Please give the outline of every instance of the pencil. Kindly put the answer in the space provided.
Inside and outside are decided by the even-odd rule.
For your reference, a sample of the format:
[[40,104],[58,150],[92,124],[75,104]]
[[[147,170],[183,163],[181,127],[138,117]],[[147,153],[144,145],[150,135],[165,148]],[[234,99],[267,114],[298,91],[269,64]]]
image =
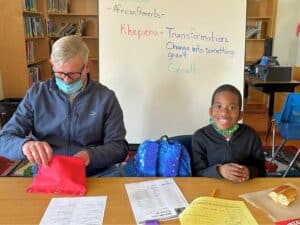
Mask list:
[[210,195],[211,197],[215,197],[215,196],[217,189],[218,188],[214,188]]

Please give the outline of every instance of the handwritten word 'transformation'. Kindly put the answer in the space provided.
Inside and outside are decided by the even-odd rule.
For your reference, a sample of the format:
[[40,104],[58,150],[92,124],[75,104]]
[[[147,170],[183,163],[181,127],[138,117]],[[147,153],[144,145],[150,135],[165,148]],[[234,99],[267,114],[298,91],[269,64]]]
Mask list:
[[217,35],[213,32],[212,32],[208,34],[204,34],[191,32],[185,33],[178,32],[174,27],[166,27],[168,37],[172,39],[189,40],[193,40],[211,42],[216,42],[225,43],[229,42],[228,38],[220,35]]

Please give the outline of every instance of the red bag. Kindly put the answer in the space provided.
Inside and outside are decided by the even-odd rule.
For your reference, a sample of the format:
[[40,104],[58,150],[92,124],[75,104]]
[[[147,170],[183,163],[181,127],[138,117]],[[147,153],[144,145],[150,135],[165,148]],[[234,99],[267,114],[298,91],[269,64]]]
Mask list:
[[28,187],[27,192],[53,193],[83,195],[86,193],[86,179],[84,159],[79,157],[69,157],[67,156],[55,155],[49,163],[48,167],[40,165],[37,176],[33,178],[32,184]]
[[275,222],[275,225],[296,225],[300,224],[300,218],[296,218],[298,219],[291,219],[283,221],[279,221]]

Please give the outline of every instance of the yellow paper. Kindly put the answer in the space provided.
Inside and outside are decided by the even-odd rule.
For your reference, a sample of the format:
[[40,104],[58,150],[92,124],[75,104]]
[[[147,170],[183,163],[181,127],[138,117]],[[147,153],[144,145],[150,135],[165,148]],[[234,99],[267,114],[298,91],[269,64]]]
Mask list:
[[243,201],[238,201],[221,199],[212,197],[199,197],[192,202],[189,207],[188,207],[181,213],[179,217],[181,225],[191,225],[195,224],[202,225],[200,224],[211,225],[221,224],[224,225],[257,225],[256,221],[248,209]]

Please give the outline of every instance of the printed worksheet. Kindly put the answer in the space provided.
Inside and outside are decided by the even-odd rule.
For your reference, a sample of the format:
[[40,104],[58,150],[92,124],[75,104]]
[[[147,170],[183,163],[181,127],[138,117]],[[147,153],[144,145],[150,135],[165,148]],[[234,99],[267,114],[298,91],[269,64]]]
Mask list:
[[165,220],[170,219],[177,218],[180,213],[188,206],[188,203],[180,190],[175,182],[171,177],[166,179],[162,179],[133,183],[125,184],[126,190],[129,197],[130,202],[137,224],[143,224],[147,220]]
[[105,209],[107,196],[96,196],[94,197],[76,197],[56,198],[52,198],[46,211],[43,216],[41,220],[40,225],[103,225],[103,220]]

